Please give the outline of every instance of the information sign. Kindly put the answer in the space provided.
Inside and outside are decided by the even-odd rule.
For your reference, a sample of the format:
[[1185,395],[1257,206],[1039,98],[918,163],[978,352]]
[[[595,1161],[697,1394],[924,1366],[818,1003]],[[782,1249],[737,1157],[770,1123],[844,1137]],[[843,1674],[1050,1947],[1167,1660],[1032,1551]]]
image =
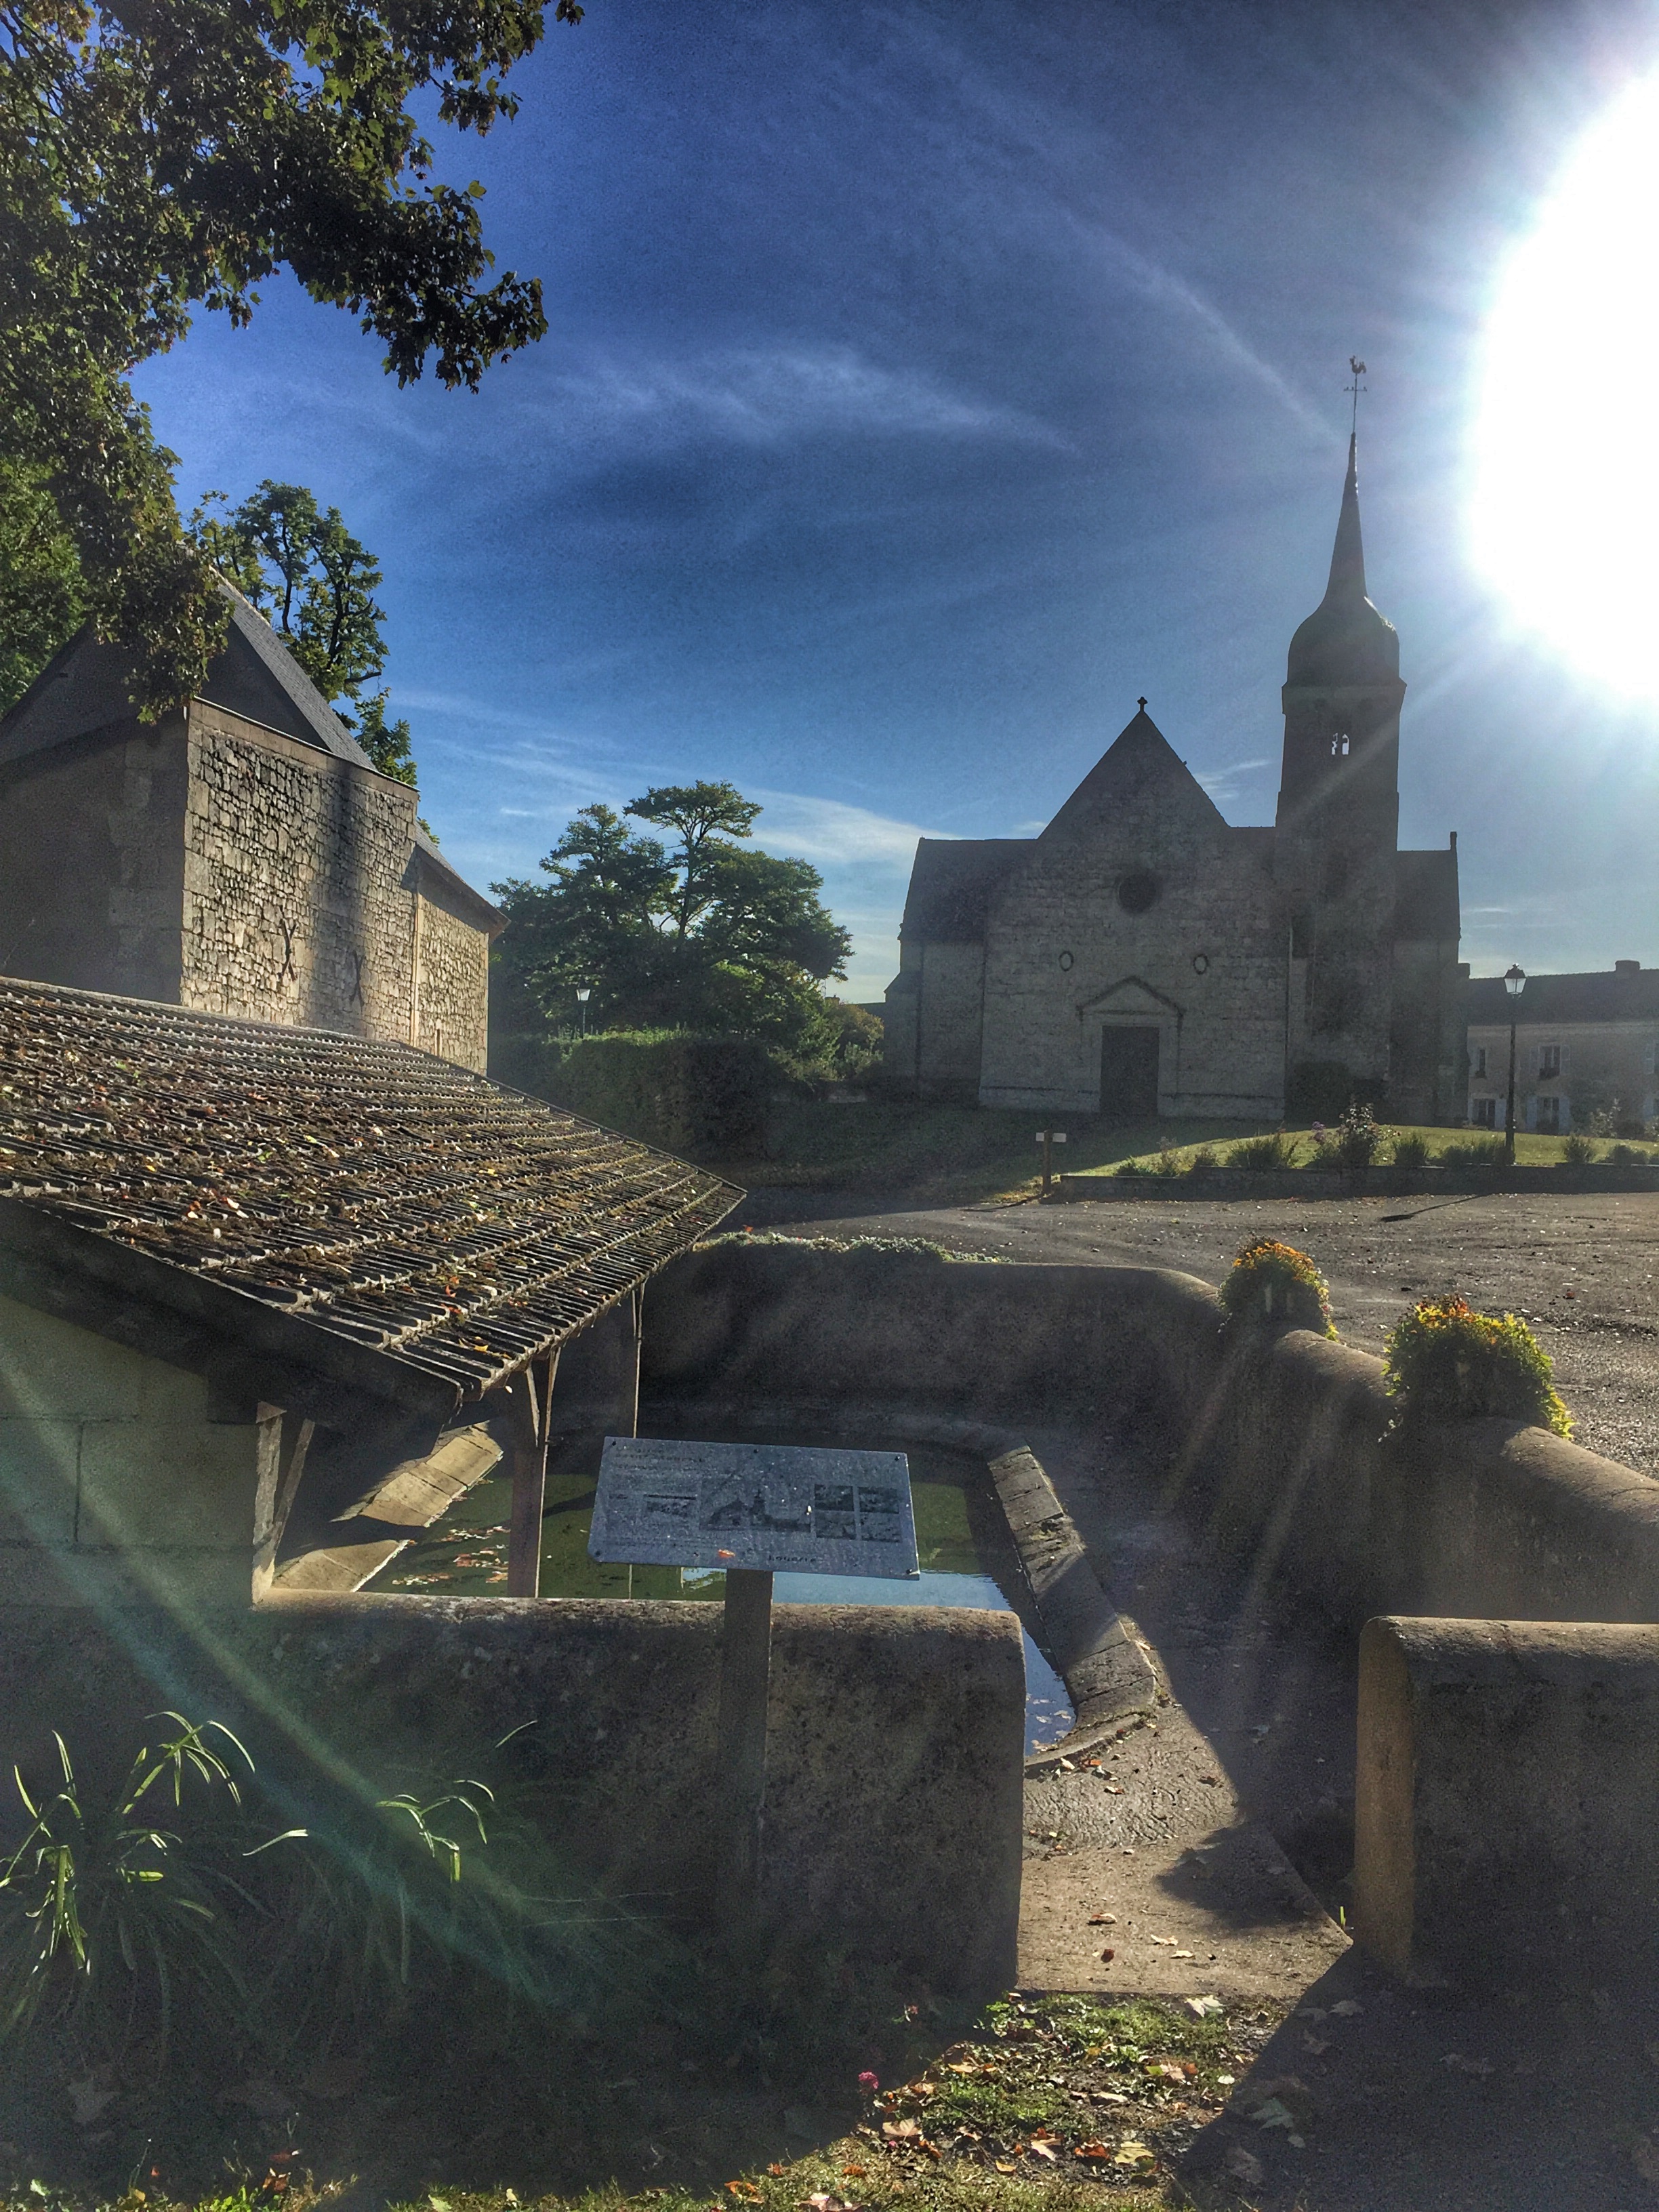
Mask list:
[[590,1555],[602,1562],[887,1577],[915,1577],[919,1571],[908,1461],[899,1453],[610,1437],[605,1442],[589,1544]]

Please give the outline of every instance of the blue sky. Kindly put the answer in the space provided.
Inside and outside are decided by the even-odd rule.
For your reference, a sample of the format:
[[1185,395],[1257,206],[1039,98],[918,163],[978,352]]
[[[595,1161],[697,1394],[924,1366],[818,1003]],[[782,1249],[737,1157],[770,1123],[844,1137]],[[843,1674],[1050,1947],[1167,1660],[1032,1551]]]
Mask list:
[[[274,477],[309,483],[381,558],[394,708],[412,721],[426,813],[473,881],[531,873],[575,806],[697,776],[730,779],[763,804],[762,841],[812,860],[859,942],[847,995],[877,998],[896,963],[896,929],[915,836],[1028,835],[1049,817],[1147,695],[1153,717],[1235,823],[1273,818],[1285,645],[1322,590],[1344,466],[1346,355],[1367,359],[1360,477],[1371,592],[1402,636],[1402,842],[1461,842],[1466,955],[1478,973],[1659,961],[1654,885],[1659,710],[1632,707],[1517,630],[1474,576],[1466,548],[1470,417],[1485,318],[1499,271],[1586,120],[1659,58],[1653,8],[1150,0],[593,1],[514,76],[523,112],[482,143],[442,133],[445,173],[486,184],[485,226],[500,264],[544,278],[550,332],[468,394],[393,385],[352,319],[275,282],[246,333],[210,317],[137,381],[180,463],[180,501]],[[1607,404],[1648,407],[1649,369],[1610,363]]]

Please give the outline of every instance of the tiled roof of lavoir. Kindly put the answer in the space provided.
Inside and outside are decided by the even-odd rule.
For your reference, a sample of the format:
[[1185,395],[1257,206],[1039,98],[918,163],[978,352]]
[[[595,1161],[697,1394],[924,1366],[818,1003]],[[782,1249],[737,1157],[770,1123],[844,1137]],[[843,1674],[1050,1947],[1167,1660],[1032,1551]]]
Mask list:
[[256,1024],[29,981],[0,979],[0,1250],[25,1251],[182,1308],[221,1336],[248,1336],[305,1365],[308,1346],[337,1379],[382,1361],[470,1399],[571,1334],[721,1219],[741,1194],[712,1174],[410,1048],[319,1030]]

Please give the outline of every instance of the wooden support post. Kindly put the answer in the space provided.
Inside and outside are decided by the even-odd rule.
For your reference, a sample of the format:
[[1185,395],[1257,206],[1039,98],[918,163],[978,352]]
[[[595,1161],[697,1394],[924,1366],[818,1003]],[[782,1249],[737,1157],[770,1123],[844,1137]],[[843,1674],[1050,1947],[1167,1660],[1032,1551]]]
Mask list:
[[547,1458],[550,1438],[551,1397],[558,1365],[557,1350],[548,1358],[535,1360],[509,1383],[507,1393],[511,1431],[510,1456],[512,1481],[507,1580],[508,1596],[533,1597],[538,1595]]
[[774,1575],[769,1571],[728,1569],[726,1574],[722,1633],[718,1782],[724,1826],[720,1886],[728,1916],[753,1905],[760,1890]]

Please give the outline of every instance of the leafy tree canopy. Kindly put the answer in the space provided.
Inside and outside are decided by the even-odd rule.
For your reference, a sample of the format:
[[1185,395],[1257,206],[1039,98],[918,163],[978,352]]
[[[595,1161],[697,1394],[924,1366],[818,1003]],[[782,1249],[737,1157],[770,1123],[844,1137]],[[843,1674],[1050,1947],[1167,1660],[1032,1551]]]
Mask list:
[[356,718],[336,708],[379,769],[411,785],[417,781],[408,722],[386,722],[387,690],[366,695],[366,686],[381,673],[386,656],[381,631],[384,612],[373,596],[383,576],[374,556],[348,532],[337,507],[322,511],[309,489],[266,480],[234,510],[222,492],[209,492],[190,519],[186,534],[212,563],[273,624],[327,701],[348,700]]
[[514,879],[492,886],[509,920],[497,951],[507,986],[554,1029],[570,1025],[577,987],[591,988],[590,1026],[714,1029],[795,1043],[823,1014],[822,982],[843,972],[852,939],[821,902],[822,878],[804,860],[771,856],[747,842],[761,808],[727,783],[654,787],[629,805],[626,815],[673,833],[672,843],[631,829],[625,817],[601,803],[580,809],[541,866],[550,884]]
[[[539,283],[507,270],[489,281],[476,181],[462,190],[434,177],[434,154],[411,108],[428,102],[443,124],[482,133],[517,109],[501,76],[539,42],[551,0],[0,0],[0,671],[45,657],[85,615],[135,653],[139,706],[157,712],[191,691],[223,636],[225,611],[203,550],[184,532],[172,494],[176,458],[158,444],[126,379],[133,367],[182,338],[199,307],[249,321],[264,278],[285,266],[316,300],[348,308],[385,345],[386,369],[408,383],[431,364],[444,384],[475,388],[485,367],[544,332]],[[555,20],[579,21],[577,0],[556,0]]]

